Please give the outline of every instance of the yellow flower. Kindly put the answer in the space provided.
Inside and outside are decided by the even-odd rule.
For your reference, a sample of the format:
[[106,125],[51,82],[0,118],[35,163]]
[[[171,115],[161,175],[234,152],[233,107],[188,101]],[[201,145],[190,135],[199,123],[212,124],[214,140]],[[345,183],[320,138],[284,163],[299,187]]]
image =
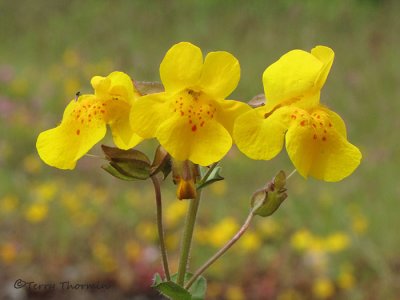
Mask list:
[[42,221],[47,217],[48,213],[48,207],[46,204],[42,203],[36,203],[32,204],[26,209],[25,213],[25,217],[29,222],[34,223],[38,223]]
[[207,165],[220,160],[228,151],[232,144],[231,134],[233,129],[233,123],[237,116],[249,110],[249,106],[241,102],[230,100],[224,100],[237,86],[240,76],[240,67],[236,58],[229,53],[221,51],[208,53],[204,61],[201,50],[194,45],[186,42],[182,42],[173,46],[166,54],[160,66],[160,76],[165,88],[165,92],[147,95],[141,98],[132,105],[131,120],[132,128],[145,138],[156,137],[162,146],[177,160],[189,160],[196,164]]
[[312,290],[314,295],[317,299],[326,299],[330,297],[334,294],[335,290],[333,283],[329,279],[325,278],[318,278],[313,284]]
[[41,159],[49,165],[62,169],[73,169],[78,159],[88,152],[93,146],[105,136],[106,132],[106,124],[110,125],[114,141],[117,146],[122,149],[127,149],[132,147],[139,143],[142,139],[132,131],[129,121],[129,114],[132,103],[138,98],[138,94],[133,85],[129,76],[121,72],[113,72],[106,77],[96,76],[92,78],[91,82],[96,94],[89,94],[80,96],[77,100],[72,100],[65,109],[62,121],[60,125],[52,129],[42,132],[38,137],[36,146]]
[[234,129],[234,139],[239,149],[250,158],[268,160],[276,156],[281,151],[286,137],[286,149],[291,160],[300,174],[305,177],[310,176],[327,181],[338,181],[350,175],[359,164],[362,156],[358,148],[347,141],[345,124],[339,115],[319,103],[320,91],[326,80],[334,58],[334,53],[329,47],[317,46],[310,53],[299,50],[290,51],[265,70],[263,77],[264,90],[267,101],[266,105],[252,110],[238,117]]

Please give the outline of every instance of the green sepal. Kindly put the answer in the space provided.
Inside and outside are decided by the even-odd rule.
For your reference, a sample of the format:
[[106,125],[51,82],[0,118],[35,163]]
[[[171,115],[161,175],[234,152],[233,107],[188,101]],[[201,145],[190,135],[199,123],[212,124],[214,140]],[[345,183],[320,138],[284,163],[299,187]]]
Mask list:
[[[153,283],[152,287],[159,291],[162,294],[170,299],[175,300],[204,300],[206,294],[207,284],[206,280],[203,276],[199,276],[189,289],[189,290],[184,289],[184,288],[176,283],[177,278],[177,274],[172,275],[170,281],[163,281],[160,275],[156,273],[153,279]],[[190,273],[185,273],[185,282],[187,282],[193,275]]]
[[259,216],[266,217],[271,215],[279,208],[282,203],[288,196],[286,192],[287,191],[285,187],[286,181],[286,176],[284,172],[280,171],[274,178],[274,179],[267,183],[265,187],[255,192],[253,195],[251,202],[252,209],[254,214]]
[[224,176],[223,178],[219,173],[220,172],[222,168],[219,166],[218,166],[214,168],[206,179],[207,180],[200,180],[197,185],[197,189],[200,189],[206,187],[206,186],[218,181],[224,180]]
[[144,180],[149,178],[151,174],[151,166],[150,161],[147,156],[143,153],[137,150],[132,149],[126,150],[122,150],[118,148],[110,147],[102,145],[102,149],[105,155],[107,160],[109,160],[109,165],[102,166],[102,168],[112,175],[120,179],[127,180]]
[[144,96],[144,95],[157,93],[164,92],[164,87],[161,83],[157,82],[136,81],[135,81],[134,80],[134,85],[137,91],[138,91],[140,95]]

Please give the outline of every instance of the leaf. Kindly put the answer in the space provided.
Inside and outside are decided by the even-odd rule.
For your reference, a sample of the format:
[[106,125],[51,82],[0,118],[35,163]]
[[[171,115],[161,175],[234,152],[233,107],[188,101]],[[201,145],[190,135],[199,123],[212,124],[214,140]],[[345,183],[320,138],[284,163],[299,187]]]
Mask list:
[[135,87],[142,96],[144,95],[156,93],[164,92],[164,87],[161,83],[157,82],[136,81],[135,81],[134,80],[134,85]]
[[203,180],[203,179],[198,183],[197,188],[198,189],[204,188],[206,186],[218,181],[224,180],[224,176],[223,178],[219,173],[220,172],[222,168],[219,166],[218,166],[214,168],[206,179],[207,180]]
[[134,149],[124,150],[114,147],[110,147],[105,145],[101,145],[101,147],[105,155],[107,160],[112,161],[134,160],[142,161],[150,165],[150,161],[148,157],[143,153],[139,151]]
[[133,177],[127,176],[116,169],[110,164],[105,164],[107,165],[102,165],[101,168],[113,176],[119,179],[129,181],[134,181],[139,179]]
[[[191,300],[204,300],[205,298],[207,287],[207,283],[206,279],[202,276],[196,279],[196,280],[193,284],[189,289],[190,292],[192,296]],[[191,274],[187,274],[190,276],[191,278]]]
[[155,284],[152,286],[162,294],[170,299],[175,300],[191,300],[191,294],[185,289],[176,283],[171,281],[164,281],[166,282],[162,282]]
[[101,167],[112,175],[118,178],[125,180],[144,180],[150,177],[150,161],[147,156],[143,153],[137,150],[132,149],[128,150],[122,150],[118,148],[110,147],[102,145],[102,149],[105,154],[106,159],[110,161],[109,166]]
[[[173,300],[204,300],[206,292],[207,286],[206,279],[202,276],[196,279],[196,280],[188,290],[187,290],[180,286],[176,283],[177,279],[177,274],[173,274],[171,277],[171,281],[163,281],[160,275],[156,273],[153,279],[153,283],[152,287],[158,290],[159,292]],[[186,273],[184,282],[187,282],[194,274]]]

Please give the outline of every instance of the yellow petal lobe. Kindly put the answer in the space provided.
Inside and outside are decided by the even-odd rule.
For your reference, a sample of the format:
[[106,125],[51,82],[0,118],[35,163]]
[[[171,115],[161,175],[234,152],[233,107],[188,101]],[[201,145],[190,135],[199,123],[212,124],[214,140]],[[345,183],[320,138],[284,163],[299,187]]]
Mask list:
[[93,95],[82,95],[78,101],[72,100],[65,110],[61,124],[55,128],[42,132],[38,137],[36,145],[39,155],[44,162],[51,166],[63,169],[75,169],[76,161],[89,151],[97,142],[103,138],[106,132],[106,125],[104,119],[104,113],[101,112],[101,105]]
[[166,92],[177,92],[187,87],[195,86],[199,81],[203,65],[203,56],[199,47],[187,42],[183,42],[176,44],[169,49],[160,65],[160,76]]
[[232,93],[233,90],[237,87],[240,77],[240,66],[238,60],[230,53],[223,51],[209,52],[205,59],[199,85],[204,92],[216,98],[225,98]]
[[289,157],[300,174],[305,177],[311,176],[317,179],[333,182],[339,181],[348,176],[356,169],[360,162],[362,155],[358,148],[347,141],[345,137],[339,131],[344,129],[336,129],[333,121],[324,110],[315,110],[310,114],[306,114],[302,117],[298,117],[296,121],[291,124],[286,135],[286,147]]

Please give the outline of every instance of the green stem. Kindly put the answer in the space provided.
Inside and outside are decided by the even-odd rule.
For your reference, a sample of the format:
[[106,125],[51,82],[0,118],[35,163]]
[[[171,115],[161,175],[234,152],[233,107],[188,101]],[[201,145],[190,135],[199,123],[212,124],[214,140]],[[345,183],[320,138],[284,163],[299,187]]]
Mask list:
[[177,284],[183,286],[184,282],[185,275],[188,267],[188,263],[191,247],[192,238],[198,210],[200,202],[201,194],[201,190],[197,190],[197,194],[196,198],[189,200],[190,202],[185,222],[183,235],[181,248],[177,279]]
[[207,269],[218,259],[229,249],[235,244],[246,231],[250,225],[252,220],[254,216],[253,209],[249,214],[245,222],[240,229],[230,241],[229,241],[216,253],[197,270],[187,283],[184,288],[188,290],[191,286],[203,272]]
[[160,244],[161,256],[162,254],[163,267],[166,279],[170,282],[170,275],[168,262],[166,246],[165,245],[164,234],[162,218],[162,203],[160,185],[158,178],[155,175],[150,177],[153,183],[156,199],[156,213],[158,232]]

